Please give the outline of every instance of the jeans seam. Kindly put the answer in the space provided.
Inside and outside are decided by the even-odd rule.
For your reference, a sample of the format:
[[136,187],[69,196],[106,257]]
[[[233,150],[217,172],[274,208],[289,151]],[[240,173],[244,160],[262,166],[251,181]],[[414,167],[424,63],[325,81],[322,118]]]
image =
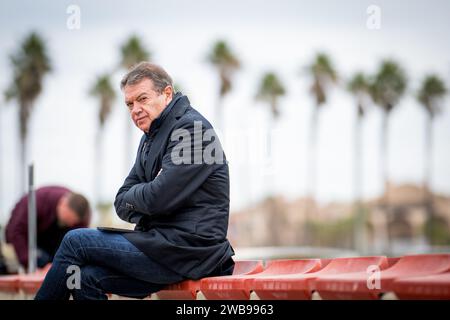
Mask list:
[[132,254],[140,254],[144,255],[144,253],[140,251],[136,251],[136,252],[120,249],[104,247],[97,247],[91,246],[87,247],[83,247],[77,248],[75,251],[77,255],[79,250],[83,250],[84,257],[86,257],[86,254],[85,249],[95,249],[110,250],[124,252]]

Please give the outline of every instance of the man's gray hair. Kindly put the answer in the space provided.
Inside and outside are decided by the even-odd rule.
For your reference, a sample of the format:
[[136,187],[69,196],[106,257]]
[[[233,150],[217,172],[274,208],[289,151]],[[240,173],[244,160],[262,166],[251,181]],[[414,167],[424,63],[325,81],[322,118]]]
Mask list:
[[133,85],[143,80],[144,79],[148,79],[152,80],[154,88],[158,93],[162,93],[167,86],[171,86],[173,88],[172,78],[169,75],[163,68],[158,65],[144,61],[139,63],[132,67],[130,71],[122,78],[121,83],[121,89],[128,85]]

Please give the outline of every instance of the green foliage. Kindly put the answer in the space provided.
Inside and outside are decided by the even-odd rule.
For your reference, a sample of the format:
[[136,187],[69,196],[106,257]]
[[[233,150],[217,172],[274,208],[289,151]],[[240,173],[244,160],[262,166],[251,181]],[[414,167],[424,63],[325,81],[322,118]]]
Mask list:
[[5,92],[5,97],[7,101],[11,100],[15,100],[19,103],[20,125],[20,132],[22,140],[27,136],[28,120],[32,110],[33,103],[42,91],[43,83],[43,79],[46,74],[51,71],[51,65],[46,48],[45,43],[38,33],[33,32],[25,38],[17,52],[10,56],[10,61],[13,68],[13,81]]
[[276,118],[279,116],[278,97],[285,95],[286,91],[283,85],[275,73],[271,72],[267,72],[269,73],[264,74],[261,80],[258,91],[256,95],[256,99],[261,100],[270,104],[273,116]]
[[115,92],[111,84],[110,76],[109,74],[105,74],[98,77],[90,90],[90,95],[98,98],[100,102],[99,117],[100,125],[103,126],[112,109],[112,104],[115,98]]
[[349,248],[353,248],[353,232],[355,225],[355,216],[351,216],[345,218],[322,222],[312,220],[307,223],[307,227],[311,232],[312,237],[313,241],[313,245],[320,246],[334,247]]
[[441,98],[447,93],[447,90],[444,83],[438,76],[434,75],[427,75],[424,79],[418,93],[417,97],[418,101],[422,104],[431,117],[433,117],[441,111],[441,107],[438,103]]
[[373,78],[371,82],[370,89],[371,96],[374,102],[381,107],[388,113],[395,107],[405,92],[407,87],[407,77],[404,71],[397,62],[390,60],[385,60],[380,65],[378,71]]
[[208,54],[207,59],[212,65],[216,67],[219,73],[221,83],[220,88],[220,96],[224,96],[230,91],[232,87],[232,83],[231,78],[234,72],[238,70],[241,66],[240,62],[235,55],[231,50],[225,41],[219,40],[214,44],[210,53]]
[[313,80],[310,91],[315,98],[317,107],[326,103],[327,99],[326,93],[327,87],[330,84],[336,83],[338,79],[337,73],[328,55],[324,53],[318,53],[315,57],[311,65],[307,66],[308,73],[312,76]]
[[151,58],[151,54],[144,46],[138,36],[132,34],[128,39],[121,47],[121,61],[120,66],[126,69],[130,69],[132,67],[136,64],[142,61],[149,61]]
[[426,237],[431,245],[450,245],[450,227],[447,222],[442,218],[434,216],[428,218],[424,226],[424,233]]
[[358,116],[363,118],[365,111],[365,106],[363,101],[364,97],[370,95],[370,85],[369,80],[365,74],[361,72],[358,72],[350,79],[347,85],[348,91],[352,93],[356,98],[358,102]]

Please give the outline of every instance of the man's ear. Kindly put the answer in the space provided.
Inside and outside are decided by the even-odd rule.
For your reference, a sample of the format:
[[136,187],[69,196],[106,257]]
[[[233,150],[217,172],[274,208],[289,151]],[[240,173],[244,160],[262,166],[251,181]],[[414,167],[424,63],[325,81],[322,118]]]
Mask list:
[[166,86],[164,90],[164,94],[166,98],[166,101],[169,103],[173,97],[173,87],[171,86]]

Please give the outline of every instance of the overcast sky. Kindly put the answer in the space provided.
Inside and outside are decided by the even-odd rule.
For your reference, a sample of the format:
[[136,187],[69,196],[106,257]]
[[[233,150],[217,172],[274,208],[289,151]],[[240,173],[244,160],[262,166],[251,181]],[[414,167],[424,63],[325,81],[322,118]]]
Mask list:
[[[413,97],[424,75],[431,72],[438,74],[450,85],[450,2],[446,1],[202,1],[131,1],[0,1],[0,91],[4,91],[11,81],[11,69],[8,56],[15,51],[26,34],[32,30],[38,31],[46,40],[54,71],[45,79],[43,92],[37,101],[30,122],[31,157],[35,162],[37,185],[64,184],[93,198],[93,184],[94,138],[97,127],[97,102],[86,93],[97,75],[115,69],[120,57],[119,46],[132,33],[138,34],[152,53],[152,59],[167,69],[197,109],[214,123],[213,112],[217,100],[218,80],[213,68],[206,63],[206,55],[215,40],[225,39],[242,62],[242,69],[236,74],[233,91],[225,100],[225,127],[221,135],[230,164],[232,209],[238,209],[257,201],[269,192],[280,193],[291,199],[305,194],[308,120],[314,102],[308,94],[310,80],[301,70],[318,51],[328,52],[343,80],[359,69],[373,74],[382,58],[393,58],[403,65],[409,77],[408,93],[394,111],[390,120],[389,151],[389,175],[394,183],[421,183],[423,176],[424,128],[426,116]],[[336,88],[330,94],[329,102],[321,112],[319,139],[319,167],[318,195],[321,202],[351,200],[353,196],[352,185],[352,143],[355,106],[352,97],[342,89]],[[124,71],[120,70],[113,75],[118,97],[105,127],[102,197],[106,201],[112,201],[126,174],[124,133],[127,115],[118,84]],[[18,179],[18,149],[17,104],[0,101],[0,184],[0,212],[5,220],[20,193]],[[372,107],[364,120],[363,135],[364,179],[363,194],[367,198],[379,195],[382,185],[379,169],[380,110]],[[435,121],[434,157],[432,186],[436,191],[450,194],[450,100],[446,98],[444,112]],[[268,107],[254,99],[259,80],[264,71],[275,70],[286,87],[287,95],[280,100],[281,116],[277,123],[271,122]],[[77,4],[81,11],[81,29],[72,31],[67,28],[67,6]],[[373,4],[381,8],[381,30],[367,29],[367,8]],[[260,150],[266,133],[273,129],[271,176],[267,174],[267,155]],[[134,128],[133,151],[137,146],[141,132]]]

